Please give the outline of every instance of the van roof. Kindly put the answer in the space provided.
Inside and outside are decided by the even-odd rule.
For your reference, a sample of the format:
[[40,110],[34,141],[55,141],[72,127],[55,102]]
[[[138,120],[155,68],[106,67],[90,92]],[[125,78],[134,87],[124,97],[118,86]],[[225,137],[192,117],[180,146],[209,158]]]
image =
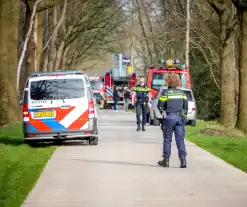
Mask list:
[[36,72],[32,73],[29,77],[31,78],[34,77],[49,76],[60,76],[75,75],[83,75],[83,71],[79,70],[66,70],[68,71],[61,70],[57,70],[59,71],[51,72]]

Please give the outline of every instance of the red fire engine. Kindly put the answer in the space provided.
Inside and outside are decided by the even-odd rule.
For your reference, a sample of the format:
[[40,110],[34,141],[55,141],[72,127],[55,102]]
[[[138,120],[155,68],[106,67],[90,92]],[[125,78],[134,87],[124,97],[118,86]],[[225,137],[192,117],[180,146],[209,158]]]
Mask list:
[[153,99],[154,98],[159,89],[165,85],[165,77],[170,73],[176,73],[180,76],[181,82],[181,88],[191,88],[191,81],[189,71],[189,69],[184,66],[181,65],[179,60],[173,60],[169,59],[165,61],[160,61],[161,65],[160,67],[155,67],[152,63],[147,71],[147,85],[151,90],[151,94]]
[[113,91],[114,87],[118,87],[120,95],[118,103],[119,105],[123,105],[124,104],[123,99],[123,86],[127,86],[131,88],[132,89],[135,85],[136,87],[136,75],[134,72],[130,77],[120,80],[114,80],[114,78],[111,72],[107,72],[105,76],[103,77],[102,78],[103,83],[104,81],[106,95],[105,100],[105,108],[113,106]]

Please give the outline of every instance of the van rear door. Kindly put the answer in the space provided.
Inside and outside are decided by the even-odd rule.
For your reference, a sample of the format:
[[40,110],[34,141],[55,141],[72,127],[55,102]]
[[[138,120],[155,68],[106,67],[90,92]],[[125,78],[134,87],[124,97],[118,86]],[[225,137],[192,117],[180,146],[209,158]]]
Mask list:
[[57,111],[58,107],[57,96],[57,79],[55,75],[51,77],[39,78],[31,80],[29,84],[29,89],[30,87],[29,93],[28,110],[30,115],[29,128],[31,132],[49,132],[66,129],[57,121],[58,115]]
[[77,131],[80,130],[88,128],[88,115],[89,101],[86,94],[86,90],[84,78],[85,77],[81,76],[76,75],[78,76],[73,76],[57,77],[58,99],[58,120],[61,125],[67,130]]

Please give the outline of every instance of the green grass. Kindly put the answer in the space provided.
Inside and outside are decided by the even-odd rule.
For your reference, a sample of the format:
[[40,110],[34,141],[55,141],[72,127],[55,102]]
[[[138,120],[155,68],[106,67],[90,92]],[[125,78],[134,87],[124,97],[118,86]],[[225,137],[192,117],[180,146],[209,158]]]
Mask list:
[[45,165],[55,149],[55,147],[32,148],[27,145],[23,145],[23,140],[22,129],[21,124],[15,124],[7,127],[0,128],[0,206],[9,207],[19,207],[23,202],[28,194],[34,186]]
[[[247,173],[247,140],[246,135],[239,131],[235,129],[226,129],[221,126],[215,122],[197,121],[197,127],[187,127],[186,134],[186,139],[205,149],[206,150],[222,159]],[[231,136],[207,135],[199,133],[203,129],[207,129],[222,130],[230,134]]]

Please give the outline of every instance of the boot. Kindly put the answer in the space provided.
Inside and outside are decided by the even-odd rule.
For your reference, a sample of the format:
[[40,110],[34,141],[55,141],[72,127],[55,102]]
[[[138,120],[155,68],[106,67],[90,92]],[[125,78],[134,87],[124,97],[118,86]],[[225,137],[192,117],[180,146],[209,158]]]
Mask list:
[[185,156],[181,156],[180,159],[180,164],[181,162],[180,167],[181,168],[187,168],[186,156],[185,158]]
[[145,125],[142,125],[142,131],[147,131],[145,129]]
[[141,128],[140,125],[137,125],[137,127],[136,131],[140,131]]
[[158,165],[164,167],[169,167],[169,160],[163,157],[163,159],[159,161],[158,160]]

